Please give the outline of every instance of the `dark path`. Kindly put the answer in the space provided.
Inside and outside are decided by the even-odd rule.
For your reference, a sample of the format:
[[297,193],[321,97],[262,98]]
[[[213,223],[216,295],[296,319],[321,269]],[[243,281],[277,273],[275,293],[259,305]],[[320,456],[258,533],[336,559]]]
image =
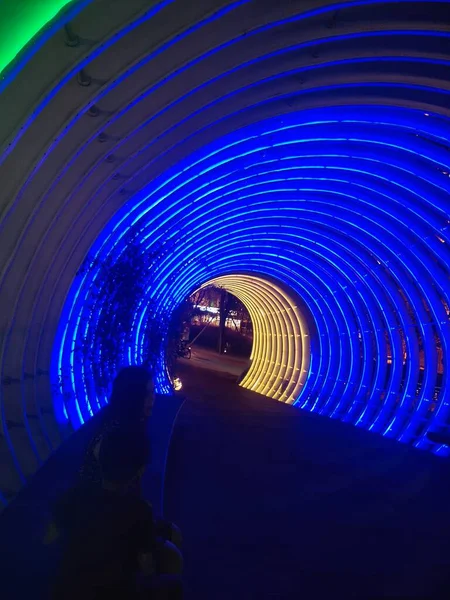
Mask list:
[[182,527],[185,539],[187,600],[224,600],[400,597],[442,597],[438,590],[450,569],[450,496],[448,462],[346,425],[300,411],[238,388],[232,378],[184,365],[181,374],[188,400],[184,406],[174,431],[166,481],[166,514]]

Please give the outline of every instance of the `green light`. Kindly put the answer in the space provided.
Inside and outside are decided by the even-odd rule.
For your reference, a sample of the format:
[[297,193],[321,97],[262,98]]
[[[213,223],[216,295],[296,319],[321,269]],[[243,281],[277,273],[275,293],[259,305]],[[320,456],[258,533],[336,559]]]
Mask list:
[[74,1],[72,0],[0,0],[0,73],[2,73],[32,38],[66,6]]

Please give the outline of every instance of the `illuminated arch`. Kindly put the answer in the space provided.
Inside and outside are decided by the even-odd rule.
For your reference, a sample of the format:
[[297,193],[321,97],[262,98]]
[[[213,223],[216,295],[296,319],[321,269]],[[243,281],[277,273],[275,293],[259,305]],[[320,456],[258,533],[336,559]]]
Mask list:
[[225,289],[237,297],[248,309],[253,326],[253,344],[250,368],[239,385],[283,402],[292,403],[299,398],[309,371],[310,351],[308,322],[297,303],[275,283],[250,275],[239,274],[219,277],[207,282],[205,286],[212,285]]
[[[95,333],[101,311],[111,299],[105,294],[90,315],[87,301],[95,291],[95,269],[79,272],[87,257],[114,263],[124,255],[128,233],[135,230],[143,256],[155,256],[142,283],[144,292],[133,316],[130,338],[120,346],[121,362],[139,362],[144,353],[147,324],[155,319],[166,325],[173,311],[188,294],[210,280],[241,275],[275,285],[300,308],[310,330],[310,360],[301,390],[290,389],[285,398],[305,408],[444,455],[450,448],[429,441],[427,431],[449,432],[448,374],[450,338],[449,65],[450,59],[449,2],[353,2],[269,3],[217,0],[187,3],[165,0],[143,10],[141,1],[128,0],[102,13],[96,3],[73,2],[18,56],[1,81],[0,109],[9,117],[0,120],[2,202],[0,228],[1,433],[0,460],[4,466],[0,489],[4,502],[13,495],[73,427],[77,427],[107,401],[92,389],[92,361],[74,358],[73,349],[83,342],[96,352]],[[163,356],[164,329],[159,356],[158,385],[161,392],[170,391]],[[63,399],[54,388],[62,368],[67,372],[70,393]],[[60,29],[69,14],[78,46]],[[276,343],[264,358],[277,363]],[[277,395],[273,381],[262,390]],[[295,368],[287,352],[286,369]]]

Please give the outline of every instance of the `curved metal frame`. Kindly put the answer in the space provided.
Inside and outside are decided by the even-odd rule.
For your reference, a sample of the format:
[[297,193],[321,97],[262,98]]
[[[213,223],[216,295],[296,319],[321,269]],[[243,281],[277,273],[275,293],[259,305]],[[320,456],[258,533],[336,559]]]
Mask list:
[[[95,330],[96,317],[87,318],[82,308],[93,278],[73,278],[87,255],[118,256],[123,250],[123,235],[134,221],[142,225],[142,250],[149,251],[164,238],[172,245],[149,274],[148,289],[134,321],[134,342],[123,358],[138,362],[149,300],[164,320],[188,293],[212,278],[246,273],[263,280],[276,281],[294,297],[300,297],[314,324],[309,371],[297,404],[444,455],[449,447],[429,442],[426,431],[448,431],[449,316],[450,170],[448,151],[450,135],[448,67],[450,59],[449,2],[348,2],[264,3],[240,1],[158,2],[144,9],[140,0],[113,3],[107,15],[93,2],[73,5],[71,28],[81,38],[79,47],[67,47],[59,29],[67,15],[49,25],[48,34],[29,47],[2,84],[0,133],[2,197],[0,229],[1,375],[0,457],[4,472],[0,485],[3,502],[13,495],[70,430],[103,406],[107,398],[91,395],[89,364],[73,364],[73,343]],[[52,387],[61,364],[74,365],[73,397],[65,404]],[[162,361],[157,383],[161,391],[169,389]],[[78,85],[77,74],[84,69],[91,85]]]

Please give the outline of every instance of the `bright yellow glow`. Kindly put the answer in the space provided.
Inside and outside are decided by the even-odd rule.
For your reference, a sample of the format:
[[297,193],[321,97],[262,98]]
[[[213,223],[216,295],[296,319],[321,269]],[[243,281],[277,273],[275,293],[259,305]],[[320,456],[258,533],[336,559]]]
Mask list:
[[286,403],[292,403],[298,397],[305,382],[309,368],[310,355],[309,332],[306,321],[299,307],[286,291],[272,282],[258,277],[247,275],[231,275],[219,277],[209,281],[203,286],[212,285],[225,289],[241,300],[249,312],[253,326],[253,344],[250,369],[240,384],[246,388]]

